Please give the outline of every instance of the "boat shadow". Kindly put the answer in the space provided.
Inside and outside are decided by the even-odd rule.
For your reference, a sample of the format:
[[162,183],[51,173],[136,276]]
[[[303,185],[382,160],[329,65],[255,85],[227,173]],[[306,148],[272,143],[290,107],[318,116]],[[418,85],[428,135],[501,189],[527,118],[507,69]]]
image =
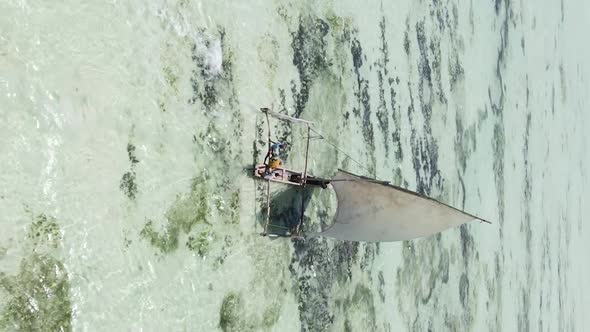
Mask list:
[[[295,229],[301,220],[302,206],[302,199],[304,209],[307,208],[312,196],[313,188],[308,187],[304,188],[296,187],[291,187],[274,194],[271,194],[268,233],[286,237],[287,232]],[[263,228],[266,221],[266,201],[258,219]]]

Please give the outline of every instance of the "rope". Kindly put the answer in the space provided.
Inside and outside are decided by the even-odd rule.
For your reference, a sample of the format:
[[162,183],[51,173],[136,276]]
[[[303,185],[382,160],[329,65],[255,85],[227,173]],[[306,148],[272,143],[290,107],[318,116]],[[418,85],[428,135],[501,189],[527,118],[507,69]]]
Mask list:
[[371,174],[371,171],[360,162],[356,160],[351,156],[342,150],[334,143],[325,138],[321,133],[314,129],[310,127],[312,131],[316,134],[327,143],[333,147],[335,149],[347,157],[367,172],[367,174]]
[[[325,136],[308,124],[311,131],[318,135],[317,137],[311,137],[308,133],[308,135],[311,140],[317,140],[321,139],[330,145],[336,150],[344,155],[351,160],[361,168],[367,172],[367,174],[372,174],[375,178],[376,176],[375,172],[372,172],[360,162],[355,159],[350,155],[341,149],[334,143],[325,138]],[[269,134],[269,142],[270,140],[270,125],[268,117],[269,113],[265,111],[267,123]],[[272,105],[271,108],[272,110]]]

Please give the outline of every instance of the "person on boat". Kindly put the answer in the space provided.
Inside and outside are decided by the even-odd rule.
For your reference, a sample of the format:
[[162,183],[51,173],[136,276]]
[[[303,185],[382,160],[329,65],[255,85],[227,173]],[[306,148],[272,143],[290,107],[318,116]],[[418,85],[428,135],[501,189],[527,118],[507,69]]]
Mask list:
[[281,166],[282,162],[281,155],[287,147],[287,143],[283,142],[273,142],[265,158],[264,164],[267,166],[267,173],[269,173],[273,170]]

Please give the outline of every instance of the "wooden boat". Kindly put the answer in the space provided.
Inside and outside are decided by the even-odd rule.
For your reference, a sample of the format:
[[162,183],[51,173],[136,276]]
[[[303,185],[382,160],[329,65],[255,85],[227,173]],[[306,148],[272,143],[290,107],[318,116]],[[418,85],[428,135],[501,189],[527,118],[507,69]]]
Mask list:
[[[302,172],[299,172],[280,167],[269,171],[267,165],[263,164],[258,164],[254,169],[253,176],[257,178],[289,185],[300,186],[304,186],[304,176]],[[305,177],[305,185],[314,186],[318,186],[325,189],[329,184],[331,180],[318,178],[308,175]]]
[[[317,178],[307,174],[307,163],[312,122],[276,113],[265,107],[260,110],[265,113],[268,121],[270,115],[281,120],[306,125],[308,134],[305,155],[305,166],[303,172],[294,171],[282,167],[271,169],[264,163],[253,168],[253,176],[258,179],[267,181],[267,203],[266,220],[262,235],[283,236],[299,239],[307,237],[324,236],[342,240],[355,241],[378,242],[409,240],[429,236],[474,220],[490,223],[483,219],[455,208],[451,206],[407,189],[392,185],[388,182],[357,175],[340,169],[332,179]],[[287,229],[284,234],[268,234],[269,226],[277,226],[270,224],[270,182],[303,188],[309,186],[334,189],[338,205],[332,226],[319,232],[305,235],[300,232],[305,207],[303,196],[301,202],[300,222],[292,229]],[[270,125],[268,125],[269,152],[271,144]],[[305,195],[302,189],[300,195]]]

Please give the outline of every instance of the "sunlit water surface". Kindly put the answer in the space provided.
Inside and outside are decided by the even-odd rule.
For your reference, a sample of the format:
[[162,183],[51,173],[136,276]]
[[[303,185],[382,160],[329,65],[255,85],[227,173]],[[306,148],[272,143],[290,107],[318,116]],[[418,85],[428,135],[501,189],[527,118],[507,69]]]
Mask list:
[[[582,331],[590,328],[584,313],[589,311],[587,236],[589,154],[587,141],[590,48],[585,41],[590,15],[588,1],[404,1],[361,4],[357,1],[209,1],[51,2],[7,0],[0,5],[0,330],[155,331],[343,331],[453,330]],[[266,187],[250,178],[244,169],[265,157],[267,124],[256,108],[271,105],[277,111],[315,121],[315,129],[362,165],[320,140],[311,141],[310,174],[329,178],[339,168],[403,185],[493,221],[492,225],[472,223],[429,238],[400,243],[358,244],[315,238],[302,242],[261,237]],[[273,120],[273,138],[291,142],[286,164],[295,170],[304,167],[304,129]],[[314,191],[309,200],[304,230],[312,231],[334,213],[334,200],[328,191]],[[276,198],[272,206],[284,205],[280,218],[291,218],[298,211]],[[273,186],[275,197],[298,197]]]

